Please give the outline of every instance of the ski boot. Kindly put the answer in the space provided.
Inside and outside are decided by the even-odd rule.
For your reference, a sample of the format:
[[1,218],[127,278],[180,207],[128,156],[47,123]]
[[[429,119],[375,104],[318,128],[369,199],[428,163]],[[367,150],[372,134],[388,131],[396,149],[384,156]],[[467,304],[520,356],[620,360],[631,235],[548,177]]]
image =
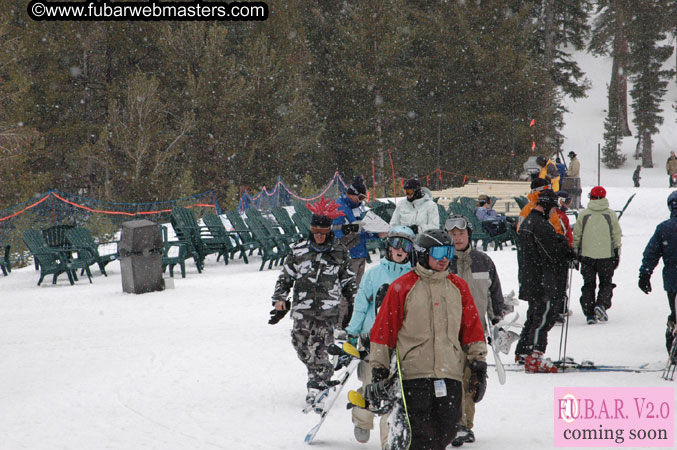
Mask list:
[[526,354],[515,354],[515,363],[519,365],[524,365],[527,357],[528,356],[530,355]]
[[530,373],[557,373],[558,369],[552,362],[549,358],[544,358],[543,353],[539,351],[534,350],[531,355],[527,356],[525,363],[525,372]]

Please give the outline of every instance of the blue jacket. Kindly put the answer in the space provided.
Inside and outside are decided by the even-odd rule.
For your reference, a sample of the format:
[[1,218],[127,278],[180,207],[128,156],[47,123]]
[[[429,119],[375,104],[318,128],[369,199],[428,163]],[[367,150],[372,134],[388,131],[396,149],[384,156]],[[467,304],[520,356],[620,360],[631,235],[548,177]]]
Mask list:
[[373,326],[376,315],[374,299],[380,287],[384,284],[391,284],[393,281],[411,270],[411,263],[398,264],[383,258],[378,266],[370,268],[364,275],[361,281],[358,293],[355,299],[353,313],[349,324],[345,331],[352,335],[368,334]]
[[567,174],[567,170],[565,165],[562,163],[556,163],[556,167],[560,175],[561,179],[566,178]]
[[[338,225],[360,221],[366,213],[366,209],[360,204],[353,203],[350,199],[345,196],[343,196],[337,200],[339,208],[345,215],[334,219],[333,224]],[[366,240],[378,238],[377,234],[364,232],[360,232],[360,241],[357,245],[350,249],[350,254],[352,259],[361,258],[366,258],[367,254]],[[343,238],[344,234],[340,229],[334,231],[334,234],[337,239]]]
[[663,279],[664,289],[669,292],[673,292],[677,291],[677,210],[673,210],[671,214],[671,218],[661,223],[657,226],[654,234],[644,250],[642,264],[639,272],[651,275],[661,257],[663,258],[664,267],[663,270]]
[[504,219],[493,209],[488,209],[484,207],[477,207],[475,211],[476,216],[481,222],[489,220],[500,221]]

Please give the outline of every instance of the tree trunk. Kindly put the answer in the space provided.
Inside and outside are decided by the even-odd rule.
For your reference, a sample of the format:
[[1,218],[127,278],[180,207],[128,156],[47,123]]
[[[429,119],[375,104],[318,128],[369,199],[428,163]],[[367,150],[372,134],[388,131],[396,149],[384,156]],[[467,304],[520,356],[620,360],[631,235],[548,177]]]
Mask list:
[[541,125],[539,131],[541,145],[540,154],[549,154],[548,145],[549,147],[552,130],[552,115],[550,111],[552,110],[552,98],[550,94],[554,91],[554,83],[552,79],[551,71],[553,66],[554,54],[554,35],[555,31],[554,12],[554,0],[546,0],[544,4],[544,57],[543,64],[544,68],[549,75],[546,79],[546,95],[543,96],[544,103],[542,109]]
[[[622,13],[619,13],[619,25],[616,30],[613,45],[613,61],[609,100],[609,111],[616,114],[620,135],[624,137],[632,136],[628,121],[627,82],[627,77],[625,73],[627,60],[629,52],[629,48],[622,23]],[[612,95],[614,100],[612,108]]]
[[652,136],[648,131],[644,131],[642,141],[643,145],[642,156],[642,167],[647,168],[653,168],[652,155]]

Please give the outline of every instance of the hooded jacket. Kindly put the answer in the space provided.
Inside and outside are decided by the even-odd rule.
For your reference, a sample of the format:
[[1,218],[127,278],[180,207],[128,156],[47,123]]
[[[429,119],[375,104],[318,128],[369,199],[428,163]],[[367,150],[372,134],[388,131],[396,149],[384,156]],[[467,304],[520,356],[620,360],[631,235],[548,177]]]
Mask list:
[[576,178],[580,176],[580,162],[576,157],[572,157],[570,161],[569,166],[567,173],[568,178]]
[[614,249],[619,249],[621,246],[621,238],[622,234],[616,213],[609,208],[608,198],[590,200],[587,207],[582,211],[579,214],[573,230],[573,249],[580,249],[581,256],[596,259],[614,258]]
[[424,197],[416,199],[412,202],[405,198],[398,203],[390,221],[390,226],[402,225],[407,226],[416,225],[419,232],[431,229],[440,229],[438,208],[436,203],[432,201],[432,194],[427,189],[423,189],[424,193]]
[[661,257],[663,258],[663,281],[664,289],[669,292],[677,292],[677,209],[671,211],[671,218],[659,224],[644,250],[642,263],[639,272],[651,275]]
[[346,331],[349,335],[357,335],[369,333],[375,320],[376,314],[376,295],[382,285],[387,284],[388,285],[398,278],[411,270],[411,264],[408,262],[403,264],[399,264],[383,258],[378,266],[369,269],[363,276],[355,301],[352,317]]
[[414,269],[393,282],[390,286],[370,334],[371,343],[370,364],[372,368],[378,367],[390,369],[390,350],[398,350],[404,380],[427,378],[445,378],[462,381],[465,359],[485,361],[487,351],[481,322],[467,283],[457,276],[446,271],[438,272],[425,268],[418,264]]
[[463,279],[469,287],[480,317],[485,334],[487,333],[487,324],[486,320],[487,314],[490,319],[503,317],[504,301],[501,285],[494,263],[488,255],[474,248],[469,245],[465,251],[456,251],[450,265],[450,271]]

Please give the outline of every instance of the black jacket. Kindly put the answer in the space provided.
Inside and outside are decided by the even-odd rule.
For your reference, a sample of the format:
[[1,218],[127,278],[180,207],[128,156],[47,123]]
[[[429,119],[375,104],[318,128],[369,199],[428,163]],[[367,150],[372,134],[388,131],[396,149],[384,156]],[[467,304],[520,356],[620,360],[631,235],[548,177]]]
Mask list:
[[521,225],[518,237],[519,293],[519,298],[528,301],[559,297],[563,295],[561,284],[557,282],[559,274],[570,259],[571,252],[565,236],[557,234],[549,221],[543,213],[533,209]]

